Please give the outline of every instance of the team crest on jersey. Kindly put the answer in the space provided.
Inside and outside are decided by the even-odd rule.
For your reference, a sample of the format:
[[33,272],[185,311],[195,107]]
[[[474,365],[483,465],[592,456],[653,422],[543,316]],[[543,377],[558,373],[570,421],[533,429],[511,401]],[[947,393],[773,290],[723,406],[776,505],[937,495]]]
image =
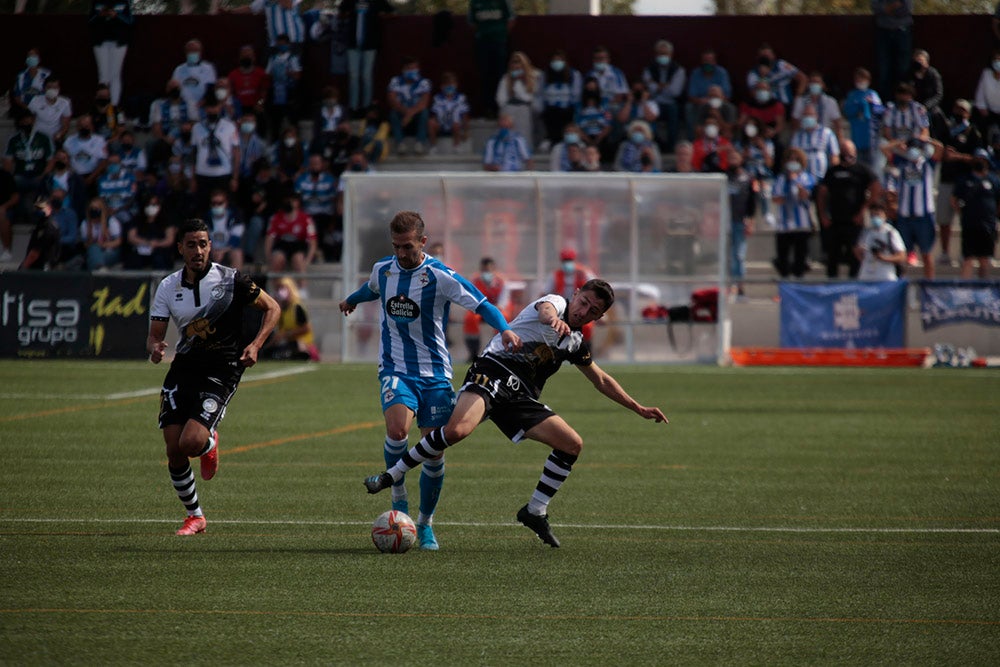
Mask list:
[[193,321],[186,327],[184,332],[186,337],[191,338],[198,337],[205,340],[211,335],[215,333],[216,329],[212,327],[210,321],[206,318],[200,318]]
[[405,294],[401,294],[391,298],[387,301],[385,306],[387,315],[396,322],[411,322],[417,319],[420,315],[420,309],[417,303],[410,299]]
[[430,281],[429,273],[425,270],[418,276],[418,280],[422,286],[427,286]]
[[210,293],[213,300],[217,300],[223,297],[225,293],[225,288],[221,285],[217,285],[213,287]]

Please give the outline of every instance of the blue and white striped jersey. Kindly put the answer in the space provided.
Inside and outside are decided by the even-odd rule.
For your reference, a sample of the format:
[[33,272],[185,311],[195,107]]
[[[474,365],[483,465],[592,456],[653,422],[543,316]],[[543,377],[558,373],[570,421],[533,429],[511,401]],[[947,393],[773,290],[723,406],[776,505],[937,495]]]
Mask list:
[[439,121],[443,130],[448,133],[456,126],[461,126],[463,119],[469,115],[470,109],[466,96],[462,93],[455,93],[452,97],[442,93],[434,95],[430,111]]
[[576,111],[575,122],[588,137],[596,137],[608,127],[611,123],[611,115],[605,107],[585,106]]
[[287,35],[291,44],[300,44],[305,41],[306,31],[305,25],[299,11],[300,0],[296,0],[291,8],[285,9],[275,0],[254,0],[250,6],[251,11],[256,14],[264,13],[265,17],[269,43],[272,47],[276,45],[278,36]]
[[311,216],[322,215],[333,216],[335,207],[335,199],[338,188],[337,180],[330,172],[323,171],[315,179],[310,172],[306,171],[297,178],[294,184],[295,191],[301,196],[303,210]]
[[594,69],[587,73],[586,78],[593,78],[597,80],[601,94],[603,104],[608,105],[612,103],[613,98],[620,95],[627,95],[630,91],[628,80],[620,68],[610,64],[602,70]]
[[891,166],[898,171],[897,181],[898,195],[898,216],[903,217],[920,217],[935,214],[934,170],[937,163],[933,160],[920,157],[915,163],[904,156],[895,155]]
[[891,139],[901,139],[905,140],[919,135],[921,130],[929,127],[929,119],[926,107],[915,101],[911,101],[908,105],[901,107],[894,102],[890,102],[886,105],[882,120],[882,127],[886,129]]
[[777,59],[767,74],[763,78],[757,68],[753,68],[748,72],[746,80],[748,90],[752,90],[761,79],[765,79],[770,85],[772,92],[777,99],[787,106],[792,103],[794,94],[792,83],[800,70],[790,63],[782,59]]
[[122,168],[118,173],[112,174],[108,171],[98,179],[98,194],[106,203],[111,213],[115,213],[119,211],[132,209],[136,190],[136,181],[131,171]]
[[416,81],[411,81],[402,75],[397,75],[391,79],[387,89],[388,93],[395,93],[399,102],[405,107],[409,108],[415,106],[423,95],[432,92],[432,85],[429,79],[421,77]]
[[576,108],[580,103],[583,85],[583,78],[579,71],[570,68],[567,81],[551,80],[543,80],[542,91],[542,97],[545,107],[550,107],[563,109]]
[[424,260],[416,269],[408,270],[401,268],[394,255],[379,259],[374,265],[368,285],[371,291],[379,295],[381,306],[380,319],[379,374],[452,379],[451,359],[446,344],[444,324],[449,304],[454,303],[472,312],[487,299],[472,283],[432,256],[426,255]]
[[501,172],[518,172],[524,170],[527,162],[532,156],[526,139],[517,132],[511,131],[505,134],[499,132],[488,139],[484,153],[483,165],[496,165]]
[[806,153],[808,163],[805,169],[818,181],[824,177],[833,156],[839,156],[840,152],[839,143],[833,131],[826,127],[820,126],[812,130],[801,129],[794,133],[791,142],[791,146],[802,149]]
[[779,216],[777,222],[777,232],[809,231],[813,228],[810,213],[810,199],[801,200],[798,195],[800,189],[805,189],[811,193],[815,186],[816,181],[811,174],[805,171],[800,171],[793,176],[786,172],[781,173],[776,179],[773,189],[773,196],[784,198],[779,207]]

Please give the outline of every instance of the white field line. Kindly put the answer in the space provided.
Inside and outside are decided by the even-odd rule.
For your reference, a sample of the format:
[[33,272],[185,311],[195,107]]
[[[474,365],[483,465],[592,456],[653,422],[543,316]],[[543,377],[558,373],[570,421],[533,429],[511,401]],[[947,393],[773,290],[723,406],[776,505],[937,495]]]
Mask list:
[[[870,534],[980,534],[995,535],[1000,534],[1000,528],[893,527],[801,527],[779,526],[696,526],[671,525],[587,524],[558,524],[552,524],[560,528],[602,530],[641,530],[697,532],[770,533],[834,534],[841,533]],[[84,518],[32,518],[20,517],[10,518],[0,517],[0,524],[25,523],[51,524],[56,523],[83,524],[145,524],[176,523],[177,519],[132,519],[124,518],[106,519]],[[212,519],[212,524],[235,525],[334,526],[369,526],[370,522],[362,521],[298,520]],[[443,526],[470,527],[494,527],[501,524],[482,522],[453,522],[441,521],[436,523]]]
[[[97,400],[112,401],[156,395],[162,391],[160,387],[107,394],[71,394],[49,393],[0,393],[0,399],[66,400],[78,399],[85,400]],[[242,380],[241,385],[247,385],[260,381],[312,372],[317,369],[313,366],[302,366],[253,375]]]

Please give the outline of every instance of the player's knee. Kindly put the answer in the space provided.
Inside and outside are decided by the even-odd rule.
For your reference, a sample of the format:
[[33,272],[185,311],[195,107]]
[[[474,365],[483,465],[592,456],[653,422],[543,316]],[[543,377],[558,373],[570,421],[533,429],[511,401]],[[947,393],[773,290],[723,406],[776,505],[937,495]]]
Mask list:
[[573,433],[571,437],[567,437],[566,441],[558,448],[562,451],[577,457],[581,454],[583,447],[583,440],[578,434]]
[[199,437],[195,434],[183,434],[179,441],[179,449],[186,457],[193,457],[198,455],[205,447],[208,439]]
[[475,425],[471,425],[461,421],[454,424],[449,424],[445,426],[443,431],[445,439],[449,445],[454,445],[470,435],[474,429]]

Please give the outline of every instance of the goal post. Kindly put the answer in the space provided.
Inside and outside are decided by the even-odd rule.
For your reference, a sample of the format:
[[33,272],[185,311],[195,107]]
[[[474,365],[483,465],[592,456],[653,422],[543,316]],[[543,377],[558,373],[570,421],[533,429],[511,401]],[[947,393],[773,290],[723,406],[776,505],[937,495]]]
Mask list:
[[[725,298],[728,266],[729,205],[726,176],[719,174],[682,175],[615,173],[586,174],[534,172],[512,173],[473,172],[345,174],[343,275],[347,294],[368,279],[374,261],[391,253],[388,223],[398,210],[417,210],[425,220],[428,245],[443,243],[443,262],[468,278],[477,272],[481,257],[491,257],[512,288],[516,312],[541,294],[547,277],[558,267],[560,250],[572,247],[579,262],[616,288],[616,304],[595,330],[593,347],[598,360],[632,363],[707,362],[723,363],[728,359],[731,324]],[[378,304],[364,304],[345,321],[340,350],[344,360],[374,360],[378,349]],[[717,322],[674,322],[669,330],[663,314],[671,307],[689,305],[693,291],[708,288],[719,290]],[[450,316],[454,357],[464,359],[460,330],[463,313],[454,307]]]

